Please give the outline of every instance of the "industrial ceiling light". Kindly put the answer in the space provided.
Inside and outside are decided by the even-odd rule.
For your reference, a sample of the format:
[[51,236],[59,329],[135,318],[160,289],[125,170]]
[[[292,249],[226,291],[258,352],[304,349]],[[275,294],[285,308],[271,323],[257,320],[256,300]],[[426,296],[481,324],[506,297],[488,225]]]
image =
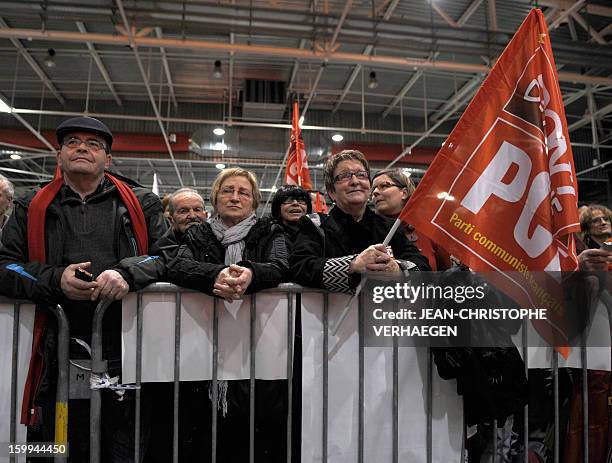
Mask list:
[[226,165],[222,163],[217,163],[215,167],[220,170],[221,170],[225,169]]
[[19,160],[21,159],[21,155],[16,153],[14,153],[10,155],[10,158],[14,160]]
[[214,150],[223,151],[227,150],[227,146],[223,141],[221,142],[216,142],[213,148]]
[[343,135],[338,133],[332,136],[332,140],[335,142],[341,142],[343,139]]
[[221,62],[220,60],[216,60],[214,63],[214,69],[213,74],[214,78],[219,79],[223,78],[223,74],[221,66]]
[[221,136],[225,134],[225,130],[221,127],[217,127],[213,129],[213,133],[218,136]]
[[368,88],[370,89],[374,89],[378,87],[378,82],[377,78],[376,73],[375,71],[371,71],[369,74]]
[[48,53],[46,58],[45,58],[44,62],[47,67],[51,68],[56,66],[55,57],[56,52],[53,48],[49,48],[47,52]]

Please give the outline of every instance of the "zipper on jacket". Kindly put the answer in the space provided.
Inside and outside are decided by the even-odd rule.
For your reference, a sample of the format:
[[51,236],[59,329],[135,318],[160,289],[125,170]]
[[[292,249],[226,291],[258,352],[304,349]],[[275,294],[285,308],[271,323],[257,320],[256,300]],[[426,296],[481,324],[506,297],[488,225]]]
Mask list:
[[137,244],[135,239],[132,235],[130,238],[130,242],[132,246],[133,255],[135,256],[139,255],[138,254]]

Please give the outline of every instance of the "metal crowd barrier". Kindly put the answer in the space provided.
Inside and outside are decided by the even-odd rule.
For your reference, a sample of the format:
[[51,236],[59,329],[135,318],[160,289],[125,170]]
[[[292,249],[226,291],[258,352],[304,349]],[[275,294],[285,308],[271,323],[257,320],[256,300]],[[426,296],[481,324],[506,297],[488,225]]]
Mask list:
[[[271,291],[286,293],[289,313],[287,320],[287,392],[288,396],[287,433],[287,462],[292,462],[292,397],[294,320],[292,316],[292,309],[296,295],[314,292],[323,293],[322,319],[323,324],[322,419],[322,462],[327,463],[329,452],[329,295],[324,291],[310,289],[291,284],[284,284]],[[173,463],[179,462],[178,424],[181,320],[181,296],[186,292],[191,292],[166,283],[158,283],[138,292],[137,317],[135,432],[134,461],[140,461],[140,388],[142,375],[143,293],[152,292],[175,293],[174,395],[173,426]],[[59,332],[58,352],[59,368],[57,396],[56,443],[67,442],[68,398],[68,355],[69,329],[67,319],[61,307],[57,306],[53,311],[58,320]],[[0,304],[13,304],[12,346],[10,392],[9,441],[15,443],[16,433],[18,395],[17,384],[18,350],[21,301],[15,301],[0,297]],[[219,329],[218,299],[214,299],[213,319],[212,400],[212,436],[211,461],[215,463],[217,458],[217,400]],[[255,316],[257,308],[257,296],[252,295],[250,309],[250,403],[249,462],[254,463],[255,423]],[[359,342],[358,367],[359,371],[358,414],[358,445],[357,462],[362,463],[364,459],[364,326],[363,310],[360,311],[358,326]],[[397,463],[399,459],[399,426],[398,345],[396,340],[392,348],[392,462]],[[102,344],[101,327],[107,304],[100,302],[95,312],[92,336],[92,372],[100,375],[106,371],[106,363],[102,358]],[[90,440],[91,450],[90,463],[100,462],[100,430],[101,402],[99,389],[91,389]],[[433,459],[433,433],[432,426],[433,394],[432,390],[433,366],[432,354],[428,352],[426,374],[427,381],[426,400],[426,462],[431,463]],[[586,348],[581,348],[582,369],[583,461],[588,463],[589,434],[588,423],[588,392]],[[554,463],[560,463],[559,432],[559,370],[557,354],[553,354],[552,359],[554,406]],[[528,406],[524,408],[524,462],[528,463],[528,445],[529,431]],[[495,421],[492,434],[493,463],[498,461],[497,423]],[[526,342],[522,342],[526,374],[529,369]],[[605,291],[602,299],[610,311],[612,307],[612,298]],[[462,445],[460,461],[464,461],[464,446]],[[359,301],[360,310],[363,304],[363,294]],[[56,457],[55,461],[65,461],[64,457]],[[527,331],[523,330],[523,340],[526,341]],[[9,462],[18,461],[12,455]]]

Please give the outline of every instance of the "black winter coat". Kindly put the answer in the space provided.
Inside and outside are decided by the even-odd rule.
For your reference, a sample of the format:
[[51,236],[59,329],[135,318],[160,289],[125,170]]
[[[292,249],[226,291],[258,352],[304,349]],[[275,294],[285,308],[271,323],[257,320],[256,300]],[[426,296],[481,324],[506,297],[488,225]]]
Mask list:
[[[349,292],[357,286],[360,280],[360,274],[348,274],[349,266],[354,257],[371,245],[382,243],[395,221],[376,214],[367,207],[361,221],[357,222],[349,215],[336,206],[331,209],[329,215],[315,215],[314,219],[320,218],[320,226],[316,225],[310,217],[303,217],[299,222],[300,228],[291,257],[291,274],[294,281],[304,286],[322,288],[338,292]],[[430,270],[427,259],[421,255],[416,247],[408,241],[401,226],[396,232],[390,242],[394,257],[398,262],[403,270],[415,269]]]
[[[62,213],[58,194],[48,207],[46,215],[45,231],[46,263],[29,261],[27,233],[28,209],[37,189],[16,201],[13,213],[3,230],[2,241],[0,248],[0,293],[13,298],[28,299],[43,305],[59,303],[65,303],[65,297],[60,287],[61,277],[66,267],[63,261],[65,243],[64,224],[65,218]],[[146,221],[150,252],[155,254],[155,243],[167,230],[159,198],[150,191],[130,180],[114,174],[118,178],[126,183],[131,187],[141,206]],[[129,214],[126,207],[120,202],[118,193],[114,195],[115,185],[106,186],[102,195],[113,194],[115,204],[117,231],[119,236],[118,253],[120,257],[135,256],[137,251]],[[23,269],[22,274],[5,270],[6,266],[12,264]],[[23,272],[32,277],[25,276]]]
[[[213,233],[211,226],[207,223],[190,226],[179,245],[168,239],[162,247],[160,256],[152,256],[147,259],[139,258],[124,259],[116,269],[126,278],[132,290],[141,288],[153,282],[161,280],[168,281],[177,285],[213,295],[213,287],[218,273],[228,266],[225,262],[225,248]],[[268,288],[276,287],[288,271],[288,257],[282,227],[269,217],[263,217],[255,223],[245,238],[245,247],[242,261],[236,264],[253,270],[253,279],[245,293],[251,293]]]

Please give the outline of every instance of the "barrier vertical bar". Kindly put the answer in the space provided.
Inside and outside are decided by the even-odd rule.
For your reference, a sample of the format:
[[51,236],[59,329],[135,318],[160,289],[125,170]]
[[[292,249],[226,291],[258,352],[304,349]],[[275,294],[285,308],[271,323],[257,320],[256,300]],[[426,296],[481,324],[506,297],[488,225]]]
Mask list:
[[[68,378],[69,360],[69,349],[70,331],[68,319],[62,307],[58,304],[52,310],[56,317],[58,322],[58,343],[57,347],[58,369],[58,375],[56,397],[55,422],[55,444],[68,444],[68,408],[69,386]],[[57,455],[53,458],[55,462],[63,462],[67,461],[66,455]]]
[[135,418],[134,453],[136,462],[140,462],[140,426],[141,404],[141,387],[142,365],[142,347],[143,311],[143,296],[141,292],[139,292],[137,298],[137,334],[136,357],[136,380],[135,403]]
[[[524,408],[524,414],[523,418],[524,422],[524,431],[523,442],[524,450],[523,459],[524,463],[529,463],[529,457],[528,453],[529,443],[529,407],[528,401]],[[528,346],[528,327],[527,320],[524,320],[523,324],[522,337],[522,345],[523,359],[525,367],[525,374],[528,381],[529,378],[528,355],[529,355]]]
[[558,354],[554,349],[552,355],[553,379],[554,409],[554,463],[559,463],[560,459],[559,448],[560,447],[559,438],[560,433],[559,427],[560,423],[559,408],[559,389],[558,366]]
[[498,423],[497,419],[493,419],[492,430],[492,440],[493,438],[492,446],[493,450],[492,463],[497,463],[498,447],[497,431]]
[[584,332],[582,333],[581,354],[582,384],[582,411],[583,433],[583,463],[589,463],[589,421],[588,417],[589,415],[588,408],[589,404],[588,395],[588,378],[587,361],[586,336]]
[[213,348],[212,371],[212,421],[211,444],[211,463],[216,463],[217,444],[218,406],[218,338],[218,299],[214,297],[213,302]]
[[249,459],[250,463],[254,463],[255,429],[255,332],[256,310],[256,296],[251,294],[250,317],[250,344],[249,348],[250,358],[250,394],[249,399],[250,399],[249,422]]
[[[399,374],[398,370],[399,366],[399,361],[398,357],[399,353],[398,346],[398,340],[396,336],[393,336],[392,361],[392,381],[393,385],[392,412],[392,463],[398,463],[399,453]],[[394,311],[397,311],[398,302],[394,302]],[[394,327],[398,325],[397,319],[394,319],[393,323]]]
[[287,381],[288,385],[287,394],[287,413],[286,430],[287,452],[287,463],[291,463],[292,449],[291,450],[292,438],[292,396],[293,366],[293,342],[295,338],[294,336],[293,317],[293,294],[290,290],[287,294],[287,308],[288,312],[287,317]]
[[[102,323],[105,312],[110,304],[109,300],[101,300],[95,308],[92,324],[91,353],[91,374],[99,377],[103,376],[107,369],[106,361],[102,359]],[[90,463],[99,463],[101,459],[100,451],[101,427],[101,389],[93,387],[90,391]]]
[[364,378],[364,334],[364,316],[363,312],[364,298],[363,293],[360,292],[358,302],[358,326],[359,354],[358,358],[359,366],[358,375],[359,375],[358,418],[358,463],[363,463],[364,459]]
[[180,352],[181,322],[181,315],[182,295],[180,291],[175,293],[175,326],[174,365],[174,385],[173,398],[174,402],[173,409],[173,463],[178,463],[179,429],[180,383]]
[[322,463],[327,463],[328,453],[328,410],[329,388],[329,361],[328,357],[329,345],[329,295],[326,291],[324,295],[323,304],[323,375],[322,420]]
[[[10,402],[10,430],[9,432],[10,442],[16,442],[16,431],[17,397],[18,375],[18,357],[20,312],[20,304],[15,301],[13,309],[13,323],[12,344],[13,348],[12,353],[11,379]],[[10,457],[10,462],[12,463],[16,461],[16,457],[13,453]]]
[[433,365],[432,360],[433,358],[432,353],[429,347],[427,347],[427,393],[426,402],[427,400],[426,409],[427,417],[426,450],[426,459],[427,463],[432,463],[433,457],[433,384]]

